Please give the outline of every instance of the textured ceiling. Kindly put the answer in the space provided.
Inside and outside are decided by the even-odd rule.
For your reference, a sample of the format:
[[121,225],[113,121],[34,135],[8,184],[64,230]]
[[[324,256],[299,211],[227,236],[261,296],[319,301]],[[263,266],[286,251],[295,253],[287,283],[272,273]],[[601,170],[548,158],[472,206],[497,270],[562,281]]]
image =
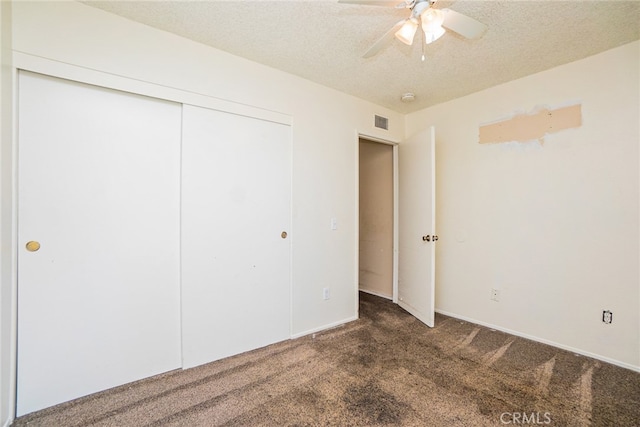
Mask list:
[[[373,58],[363,59],[362,54],[398,21],[408,16],[409,10],[374,6],[342,4],[335,0],[289,1],[89,1],[88,5],[176,34],[290,73],[403,113],[414,111],[595,54],[640,38],[640,1],[451,1],[439,0],[437,8],[448,7],[486,24],[489,30],[479,40],[467,40],[451,32],[424,48],[426,60],[422,63],[419,33],[412,47],[395,40]],[[399,97],[406,92],[415,93],[414,103],[402,103]]]

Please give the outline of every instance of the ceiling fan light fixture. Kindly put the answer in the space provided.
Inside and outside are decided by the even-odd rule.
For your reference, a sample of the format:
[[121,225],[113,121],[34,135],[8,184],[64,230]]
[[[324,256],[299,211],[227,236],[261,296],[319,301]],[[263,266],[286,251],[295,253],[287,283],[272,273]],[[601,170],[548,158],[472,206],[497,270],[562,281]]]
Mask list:
[[415,18],[411,18],[406,21],[399,30],[395,33],[395,37],[402,42],[408,45],[411,45],[416,32],[418,27],[418,22]]
[[437,28],[434,32],[424,30],[425,36],[425,44],[429,44],[435,41],[441,37],[445,32],[446,30],[442,27]]
[[421,16],[422,25],[425,30],[430,29],[435,29],[441,27],[444,21],[444,14],[441,10],[430,8],[422,13]]
[[421,15],[421,21],[423,30],[425,34],[425,40],[426,44],[430,44],[442,36],[445,32],[445,30],[442,26],[444,19],[444,13],[437,9],[430,8]]

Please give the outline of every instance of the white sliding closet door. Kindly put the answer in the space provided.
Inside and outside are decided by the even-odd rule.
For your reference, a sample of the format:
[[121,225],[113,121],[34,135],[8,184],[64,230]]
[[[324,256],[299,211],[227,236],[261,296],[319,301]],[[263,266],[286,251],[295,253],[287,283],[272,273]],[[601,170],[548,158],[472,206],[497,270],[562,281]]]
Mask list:
[[18,206],[18,327],[17,412],[18,416],[75,398],[180,367],[179,238],[180,127],[181,107],[177,104],[21,71],[19,81]]
[[183,367],[187,368],[287,339],[290,335],[290,248],[291,138],[289,126],[233,114],[185,105],[183,109],[182,256]]

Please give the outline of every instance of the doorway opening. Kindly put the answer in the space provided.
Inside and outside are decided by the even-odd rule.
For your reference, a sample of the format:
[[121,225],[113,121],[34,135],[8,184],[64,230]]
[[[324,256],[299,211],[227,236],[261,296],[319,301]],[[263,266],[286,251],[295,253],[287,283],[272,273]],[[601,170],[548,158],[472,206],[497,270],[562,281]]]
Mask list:
[[397,224],[397,145],[360,136],[358,141],[359,145],[359,291],[371,294],[397,302],[398,265],[397,256],[398,229]]

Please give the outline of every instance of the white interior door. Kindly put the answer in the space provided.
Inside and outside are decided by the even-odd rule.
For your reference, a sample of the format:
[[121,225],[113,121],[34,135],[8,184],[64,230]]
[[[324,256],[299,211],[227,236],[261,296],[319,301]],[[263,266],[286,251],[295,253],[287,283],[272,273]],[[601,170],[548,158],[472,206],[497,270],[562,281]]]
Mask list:
[[434,327],[435,277],[435,161],[435,128],[431,127],[411,137],[399,145],[399,261],[398,304],[417,318],[429,326]]
[[[18,210],[18,315],[17,416],[98,391],[180,367],[179,254],[180,105],[154,99],[20,71],[19,79]],[[25,245],[30,241],[40,243],[39,251],[28,251]]]
[[233,114],[185,105],[183,113],[182,234],[183,367],[191,367],[290,338],[290,298],[291,138],[289,126]]

